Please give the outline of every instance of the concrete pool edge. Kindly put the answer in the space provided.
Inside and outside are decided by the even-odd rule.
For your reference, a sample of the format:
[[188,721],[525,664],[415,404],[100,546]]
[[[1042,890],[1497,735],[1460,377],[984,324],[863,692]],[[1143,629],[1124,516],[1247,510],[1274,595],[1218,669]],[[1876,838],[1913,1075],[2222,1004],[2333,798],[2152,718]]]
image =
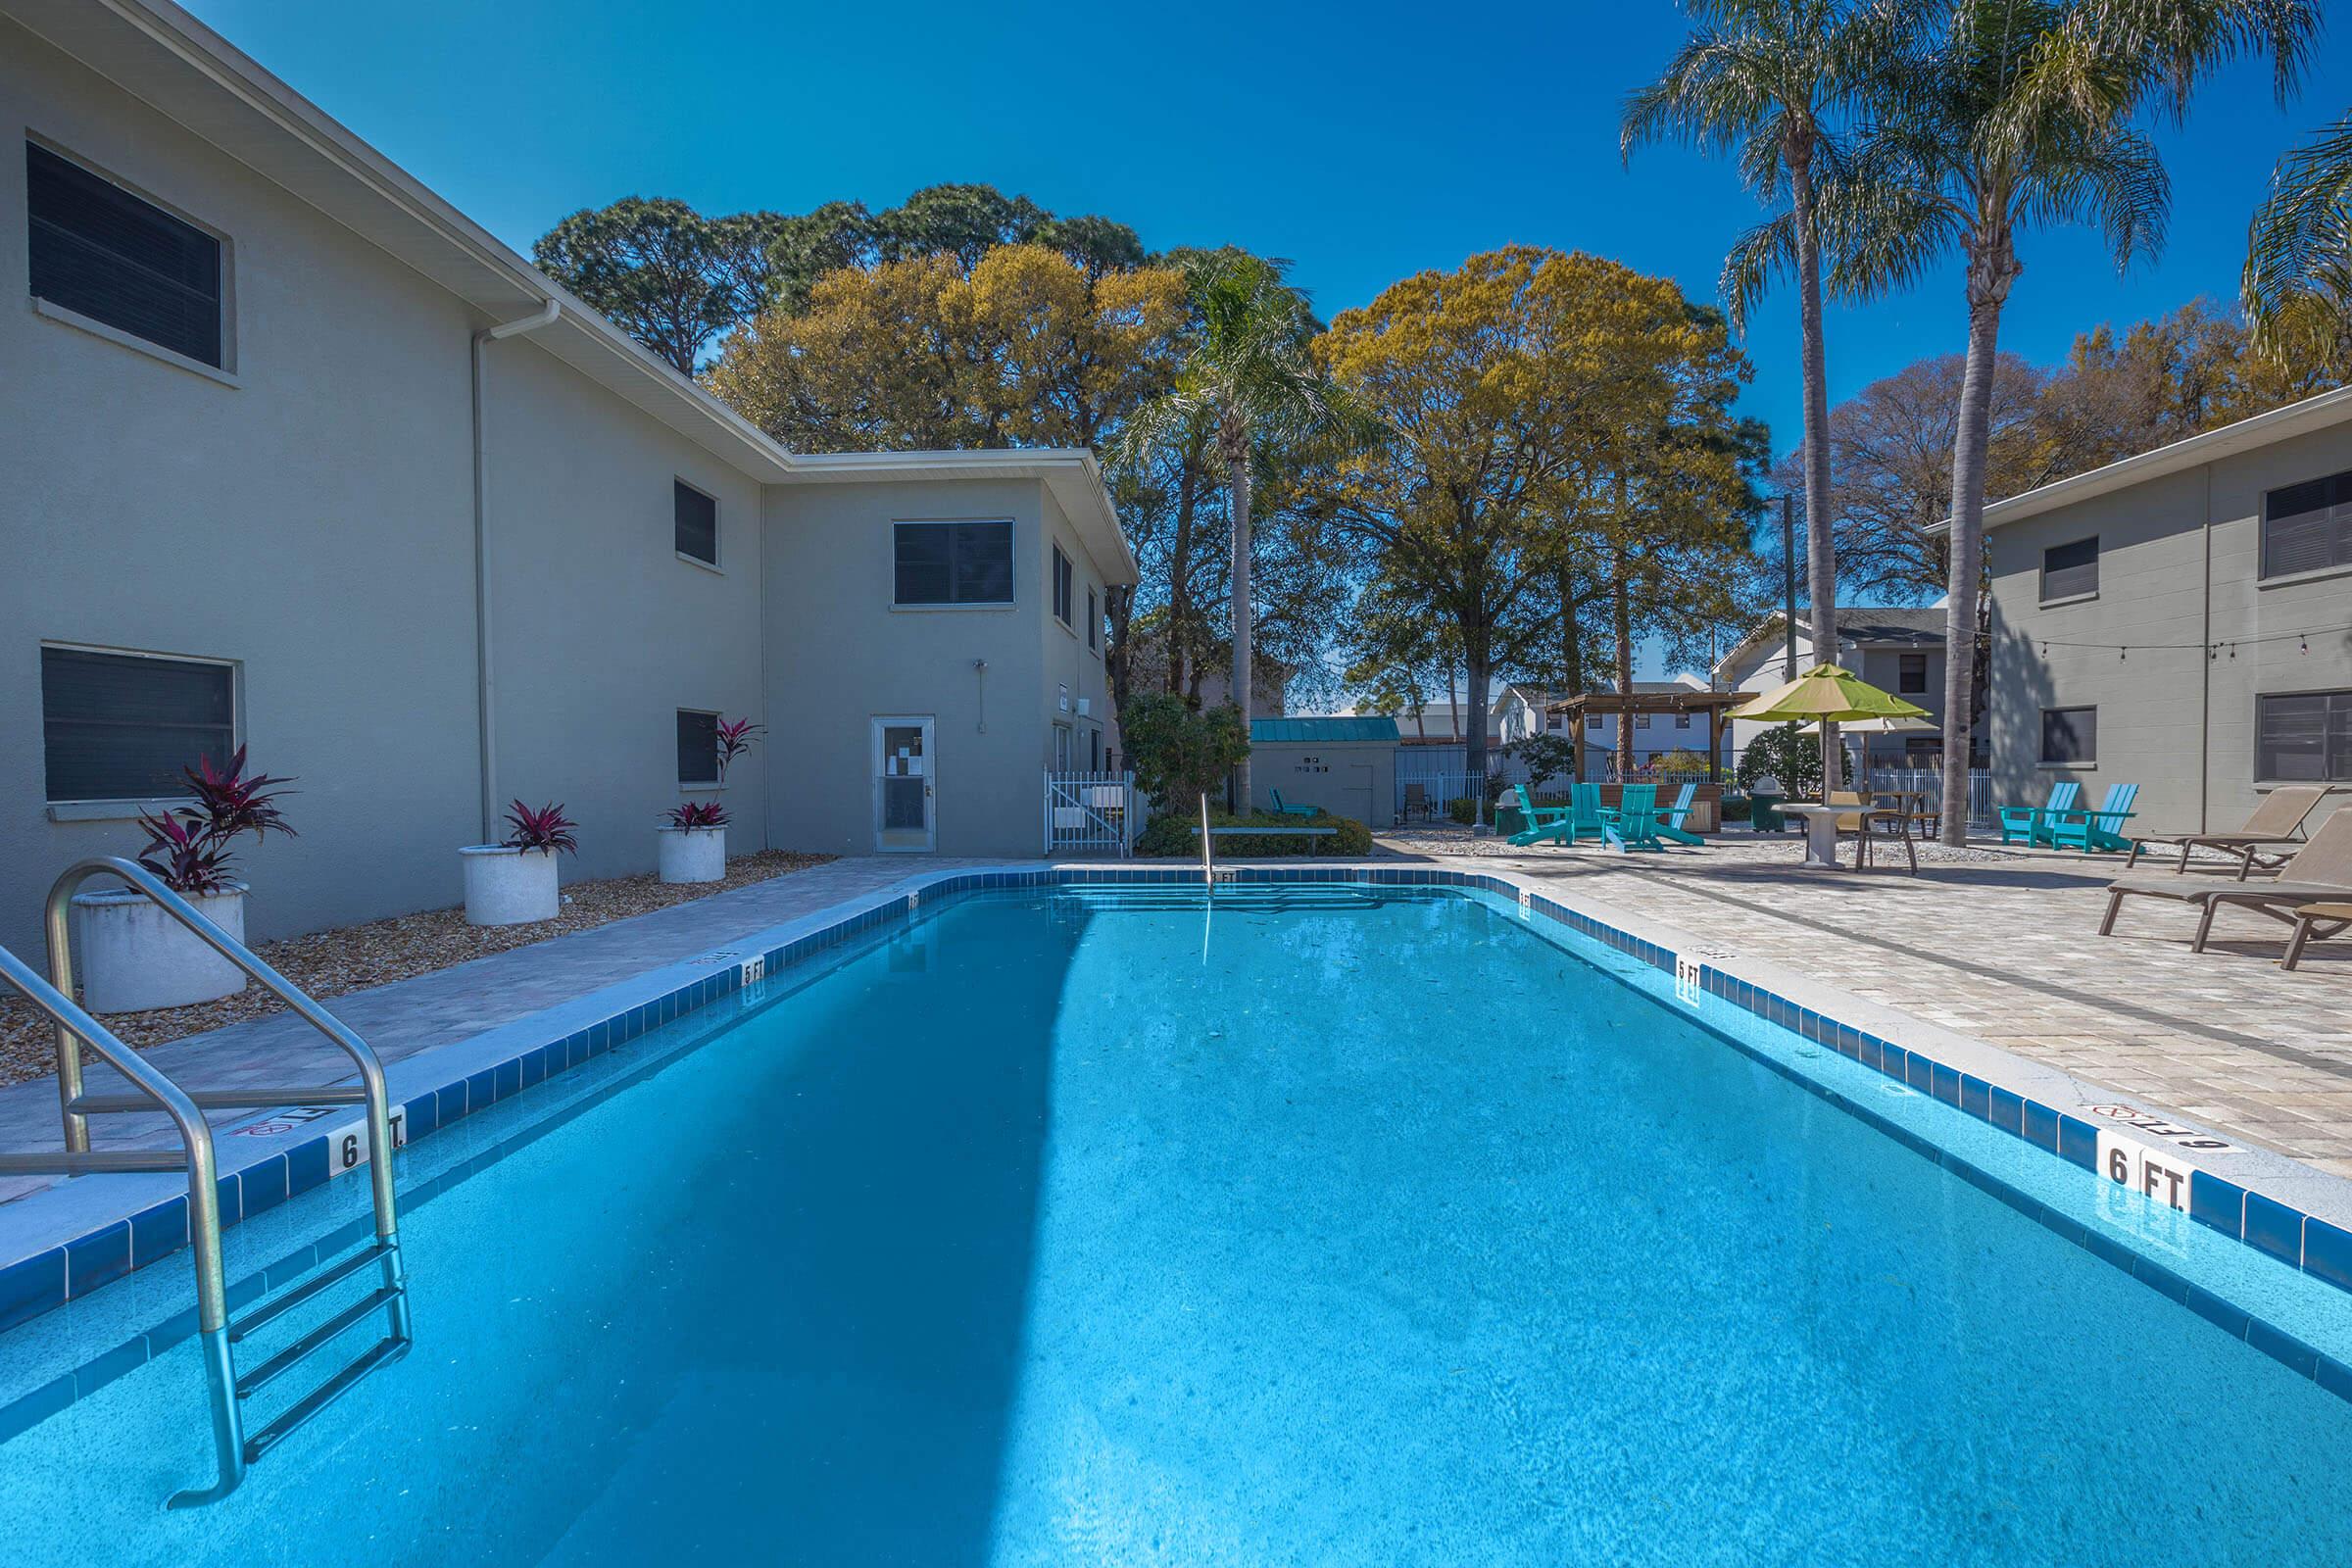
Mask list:
[[[1675,976],[1681,959],[1693,986],[1935,1097],[2033,1146],[2096,1173],[2099,1127],[2068,1111],[2125,1101],[2113,1091],[1887,1006],[1869,1003],[1781,965],[1743,957],[1677,927],[1582,897],[1566,897],[1505,870],[1462,871],[1383,861],[1235,861],[1219,868],[1221,883],[1343,882],[1485,890]],[[411,1139],[422,1138],[760,980],[950,895],[994,889],[1099,883],[1198,883],[1199,868],[1131,862],[1035,861],[922,871],[686,958],[649,966],[638,974],[394,1065],[390,1079]],[[78,1183],[15,1204],[1,1227],[0,1330],[11,1329],[185,1248],[184,1181],[118,1177],[112,1202]],[[2223,1157],[2167,1145],[2165,1158],[2190,1168],[2195,1219],[2300,1272],[2352,1292],[2352,1183],[2242,1142]],[[330,1149],[348,1115],[323,1132],[222,1148],[222,1219],[236,1224],[332,1179]],[[2206,1131],[2160,1106],[2140,1106],[2172,1126]],[[2219,1223],[2228,1203],[2235,1228]]]

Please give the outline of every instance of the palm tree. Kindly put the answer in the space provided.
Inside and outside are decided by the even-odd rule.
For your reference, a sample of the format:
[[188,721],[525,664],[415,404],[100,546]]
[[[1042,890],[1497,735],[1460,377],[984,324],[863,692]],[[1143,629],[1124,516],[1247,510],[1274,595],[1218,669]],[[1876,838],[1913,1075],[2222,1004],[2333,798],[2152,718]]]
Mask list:
[[[1803,434],[1801,451],[1807,526],[1807,578],[1816,659],[1837,661],[1836,598],[1821,267],[1816,217],[1816,177],[1837,159],[1832,120],[1860,95],[1903,46],[1910,13],[1890,3],[1856,7],[1841,0],[1693,0],[1696,27],[1658,80],[1631,95],[1624,112],[1620,147],[1627,158],[1643,143],[1671,137],[1736,158],[1745,182],[1767,203],[1788,202],[1780,217],[1741,237],[1724,266],[1722,292],[1735,324],[1741,328],[1773,272],[1793,270],[1799,289]],[[1834,725],[1823,725],[1824,779],[1840,777],[1831,766],[1838,745]]]
[[2289,89],[2319,23],[2310,0],[1956,0],[1939,34],[1880,75],[1866,127],[1848,161],[1818,193],[1832,286],[1864,294],[1913,283],[1950,250],[1962,258],[1969,335],[1954,445],[1944,708],[1943,840],[1965,843],[1969,748],[1979,623],[1986,450],[2000,318],[2023,268],[2016,242],[2024,229],[2068,222],[2097,225],[2120,270],[2161,247],[2170,186],[2152,142],[2132,122],[2151,102],[2182,117],[2194,87],[2213,68],[2243,52],[2272,54],[2282,97]]
[[2290,154],[2276,169],[2271,193],[2253,218],[2241,291],[2257,348],[2280,360],[2291,360],[2337,378],[2352,378],[2352,114]]
[[[1183,257],[1193,327],[1191,345],[1171,390],[1137,412],[1123,432],[1116,454],[1126,461],[1180,439],[1197,420],[1207,419],[1220,457],[1228,493],[1231,535],[1232,699],[1247,725],[1251,711],[1251,614],[1250,596],[1252,462],[1265,452],[1313,438],[1349,420],[1348,401],[1318,368],[1310,348],[1319,328],[1303,293],[1286,281],[1287,265],[1229,248]],[[1240,769],[1241,808],[1250,808],[1250,766],[1246,759]]]

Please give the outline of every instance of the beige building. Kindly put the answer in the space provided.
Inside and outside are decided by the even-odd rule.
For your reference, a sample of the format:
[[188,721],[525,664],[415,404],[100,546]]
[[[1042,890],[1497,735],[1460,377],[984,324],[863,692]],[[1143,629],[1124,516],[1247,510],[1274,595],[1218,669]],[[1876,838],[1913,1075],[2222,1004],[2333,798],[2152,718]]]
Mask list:
[[[717,797],[732,808],[732,849],[1036,854],[1043,771],[1093,764],[1114,746],[1103,671],[1102,596],[1136,571],[1091,454],[1038,451],[807,457],[784,451],[187,15],[150,0],[0,0],[0,282],[21,305],[0,315],[0,943],[28,952],[48,882],[77,856],[137,851],[136,811],[169,799],[180,765],[245,745],[255,767],[299,779],[286,808],[301,835],[247,850],[252,928],[263,938],[458,901],[458,847],[498,837],[507,801],[562,802],[582,827],[571,879],[651,869],[659,815],[683,800]],[[710,729],[721,715],[764,723],[768,742],[717,780]]]
[[2001,798],[2036,802],[2056,780],[2075,778],[2093,802],[2118,781],[2138,784],[2135,827],[2234,829],[2274,785],[2328,781],[2352,789],[2352,388],[2309,399],[2001,502],[1986,510],[1992,601],[1992,765]]

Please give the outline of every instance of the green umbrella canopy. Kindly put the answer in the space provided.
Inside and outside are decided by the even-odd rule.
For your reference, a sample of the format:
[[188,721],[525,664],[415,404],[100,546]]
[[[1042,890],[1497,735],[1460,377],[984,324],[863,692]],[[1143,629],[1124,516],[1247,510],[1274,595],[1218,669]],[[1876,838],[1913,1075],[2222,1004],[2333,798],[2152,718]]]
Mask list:
[[1738,719],[1797,722],[1850,722],[1874,719],[1925,717],[1927,710],[1871,685],[1850,672],[1833,665],[1821,665],[1799,678],[1729,711],[1727,716]]

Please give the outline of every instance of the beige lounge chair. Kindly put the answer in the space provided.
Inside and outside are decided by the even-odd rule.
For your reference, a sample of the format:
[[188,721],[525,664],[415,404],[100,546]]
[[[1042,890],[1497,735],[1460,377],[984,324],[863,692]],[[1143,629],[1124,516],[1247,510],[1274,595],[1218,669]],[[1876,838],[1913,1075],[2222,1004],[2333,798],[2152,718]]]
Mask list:
[[2254,869],[2274,869],[2281,865],[2299,842],[2301,825],[2328,791],[2325,786],[2291,786],[2275,789],[2247,819],[2242,829],[2233,833],[2167,835],[2133,835],[2126,869],[2134,866],[2142,850],[2155,845],[2179,845],[2180,853],[2178,870],[2185,873],[2192,848],[2209,848],[2239,857],[2237,879],[2244,882]]
[[2110,899],[2099,934],[2110,935],[2123,899],[2136,895],[2202,905],[2202,912],[2191,951],[2203,952],[2217,911],[2225,905],[2237,906],[2291,925],[2297,920],[2292,911],[2304,905],[2352,903],[2352,808],[2332,812],[2281,867],[2278,880],[2261,883],[2208,880],[2172,875],[2124,878],[2109,885]]
[[2322,903],[2300,906],[2294,912],[2294,930],[2279,964],[2282,969],[2293,970],[2299,962],[2308,941],[2315,935],[2326,939],[2352,928],[2352,903]]

